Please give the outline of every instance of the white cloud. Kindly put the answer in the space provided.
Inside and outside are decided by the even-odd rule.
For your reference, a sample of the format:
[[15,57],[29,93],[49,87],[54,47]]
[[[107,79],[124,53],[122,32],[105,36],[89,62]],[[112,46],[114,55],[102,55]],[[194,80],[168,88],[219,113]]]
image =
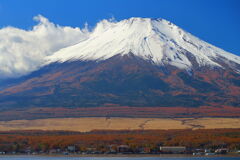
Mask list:
[[44,57],[48,56],[60,49],[68,46],[73,45],[81,41],[87,37],[88,33],[87,29],[74,28],[56,25],[50,22],[43,16],[40,15],[33,18],[37,21],[40,22],[30,30],[24,30],[12,27],[7,27],[0,29],[0,79],[10,77],[14,77],[23,75],[35,70],[39,67],[44,63]]

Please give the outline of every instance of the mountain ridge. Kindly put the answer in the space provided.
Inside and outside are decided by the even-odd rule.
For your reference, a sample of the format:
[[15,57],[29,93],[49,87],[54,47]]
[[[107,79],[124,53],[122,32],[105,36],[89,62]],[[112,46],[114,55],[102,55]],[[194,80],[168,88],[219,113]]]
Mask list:
[[[206,111],[202,112],[203,109],[218,111],[215,115],[227,114],[236,116],[239,114],[238,109],[240,105],[240,75],[239,77],[240,64],[239,57],[224,51],[202,41],[169,22],[161,19],[154,20],[150,19],[135,18],[118,22],[101,21],[97,26],[89,35],[89,37],[75,45],[61,50],[46,58],[46,63],[39,69],[26,76],[17,79],[10,84],[4,84],[0,91],[0,111],[21,109],[27,111],[36,108],[51,108],[50,111],[59,108],[102,108],[102,112],[91,110],[92,113],[83,110],[78,116],[88,116],[85,112],[91,115],[110,115],[127,116],[125,112],[110,114],[106,107],[111,106],[112,108],[131,107],[155,108],[167,107],[169,110],[179,108],[187,112],[191,108],[197,108],[194,112],[194,114],[203,116],[208,115]],[[170,36],[172,31],[171,27],[175,28],[173,35],[179,35],[179,28],[182,32],[180,38],[175,38]],[[191,111],[186,113],[181,113],[181,116],[193,116]],[[155,27],[159,29],[158,32],[148,23],[157,23]],[[142,110],[135,116],[144,114]],[[163,33],[158,33],[162,30],[168,30]],[[167,114],[175,111],[165,112]],[[145,21],[149,28],[146,28]],[[224,113],[220,110],[224,108]]]
[[192,64],[190,59],[186,54],[190,53],[192,57],[194,57],[198,65],[201,66],[224,67],[221,63],[225,63],[226,64],[237,72],[239,72],[240,70],[236,65],[240,65],[240,57],[224,51],[201,40],[168,21],[163,19],[137,18],[137,17],[115,22],[104,20],[98,23],[96,27],[91,33],[87,39],[75,45],[65,48],[46,58],[48,64],[52,62],[61,62],[79,60],[97,60],[95,61],[105,60],[115,55],[119,54],[123,55],[131,53],[144,59],[149,60],[158,65],[162,65],[169,64],[177,67],[181,69],[191,70]]
[[[152,65],[152,63],[144,60],[134,55],[118,55],[106,60],[98,62],[92,61],[77,61],[51,64],[34,73],[18,84],[12,86],[0,91],[0,102],[6,101],[10,104],[6,106],[42,106],[87,107],[91,107],[103,106],[108,103],[123,106],[146,106],[167,107],[175,106],[196,107],[204,105],[216,106],[221,104],[222,105],[238,106],[240,102],[238,96],[240,92],[240,80],[238,74],[228,70],[219,69],[209,70],[209,68],[196,68],[190,75],[188,71],[181,70],[171,65],[163,67],[156,65]],[[3,107],[5,103],[0,103]]]

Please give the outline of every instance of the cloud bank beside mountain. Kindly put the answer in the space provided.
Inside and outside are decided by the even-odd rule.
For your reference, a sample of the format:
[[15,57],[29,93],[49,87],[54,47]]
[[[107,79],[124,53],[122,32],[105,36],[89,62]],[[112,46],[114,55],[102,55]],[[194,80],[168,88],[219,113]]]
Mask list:
[[7,27],[0,29],[0,79],[20,76],[28,73],[35,70],[39,67],[44,63],[44,57],[48,56],[52,54],[60,49],[68,46],[73,45],[79,42],[87,37],[88,33],[87,29],[74,28],[66,26],[60,26],[55,24],[51,22],[46,18],[40,15],[37,16],[33,19],[39,23],[30,30],[25,30],[13,27]]

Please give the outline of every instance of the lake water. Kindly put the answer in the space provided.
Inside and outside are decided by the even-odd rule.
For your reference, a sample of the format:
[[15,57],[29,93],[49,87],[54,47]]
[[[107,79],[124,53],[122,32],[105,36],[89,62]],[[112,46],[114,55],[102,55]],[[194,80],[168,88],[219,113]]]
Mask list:
[[29,156],[0,156],[0,160],[240,160],[240,157],[47,157]]

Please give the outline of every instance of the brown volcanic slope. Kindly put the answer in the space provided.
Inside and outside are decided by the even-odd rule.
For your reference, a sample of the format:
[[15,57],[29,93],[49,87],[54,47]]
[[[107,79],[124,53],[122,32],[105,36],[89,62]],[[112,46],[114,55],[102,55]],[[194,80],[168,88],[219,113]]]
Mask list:
[[[195,66],[191,72],[184,71],[171,66],[161,67],[130,54],[123,56],[115,56],[107,60],[98,62],[92,61],[79,61],[51,64],[27,76],[17,80],[9,86],[0,91],[0,104],[1,114],[6,116],[21,113],[22,110],[34,114],[32,110],[40,108],[49,108],[49,114],[45,112],[41,113],[41,109],[37,113],[38,117],[47,115],[50,117],[65,117],[61,112],[61,107],[69,108],[69,110],[73,109],[72,114],[75,117],[80,116],[133,116],[149,117],[150,116],[159,117],[178,116],[182,117],[195,116],[240,116],[239,110],[240,102],[240,75],[228,68],[224,69],[216,68],[201,67]],[[124,110],[124,106],[130,107],[129,113],[121,111],[115,113],[113,109],[120,110]],[[149,114],[148,110],[143,108],[153,108],[153,113]],[[81,110],[82,107],[82,112],[77,112],[80,114],[75,114],[74,110]],[[103,110],[103,115],[98,111]],[[97,110],[95,107],[101,107]],[[159,111],[157,113],[154,108]]]
[[25,109],[13,109],[0,112],[0,121],[5,121],[26,119],[29,120],[35,119],[58,118],[69,117],[67,118],[80,117],[109,117],[144,118],[187,118],[210,117],[222,117],[226,118],[239,117],[240,113],[240,108],[234,107],[213,107],[207,106],[191,108],[183,107],[135,107],[117,106],[119,107],[113,106],[106,107],[92,107],[82,108],[84,107],[70,108],[49,107],[39,108],[33,107],[28,109],[24,108]]

